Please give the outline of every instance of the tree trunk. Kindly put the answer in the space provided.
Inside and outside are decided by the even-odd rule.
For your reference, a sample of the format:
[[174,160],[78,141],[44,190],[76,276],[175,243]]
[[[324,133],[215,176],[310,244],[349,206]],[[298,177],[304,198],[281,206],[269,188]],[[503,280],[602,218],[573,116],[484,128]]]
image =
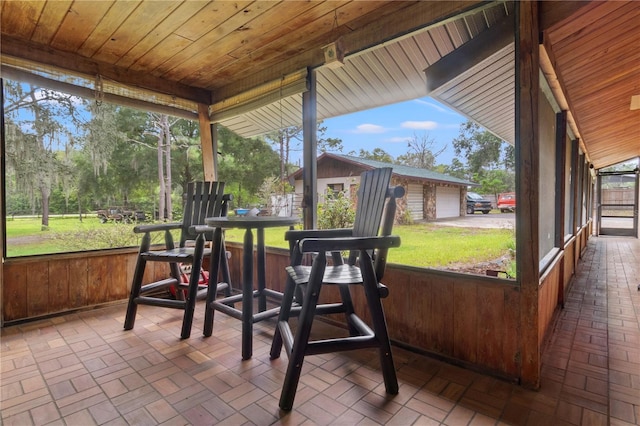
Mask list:
[[161,120],[162,131],[164,136],[165,165],[165,191],[167,215],[166,216],[170,222],[172,219],[172,184],[171,161],[171,136],[168,115],[162,115]]
[[162,130],[160,130],[160,134],[158,138],[157,158],[158,166],[159,197],[158,212],[158,220],[165,220],[165,189],[164,180],[163,157],[164,150],[163,147],[163,137]]
[[49,226],[49,190],[45,185],[41,185],[40,192],[41,190],[42,206],[42,225],[43,229]]

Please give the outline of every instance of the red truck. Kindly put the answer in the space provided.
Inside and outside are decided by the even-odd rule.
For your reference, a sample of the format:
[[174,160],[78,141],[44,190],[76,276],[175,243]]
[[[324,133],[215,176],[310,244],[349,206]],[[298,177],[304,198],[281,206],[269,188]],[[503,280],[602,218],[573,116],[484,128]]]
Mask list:
[[502,193],[498,195],[497,204],[498,209],[503,213],[510,212],[514,212],[516,208],[516,197],[515,192],[510,192],[508,193]]

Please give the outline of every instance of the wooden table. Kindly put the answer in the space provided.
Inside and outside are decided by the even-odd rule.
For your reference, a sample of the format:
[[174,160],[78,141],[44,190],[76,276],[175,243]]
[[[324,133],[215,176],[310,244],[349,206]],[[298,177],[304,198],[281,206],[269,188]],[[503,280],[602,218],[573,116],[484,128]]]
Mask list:
[[[204,221],[208,226],[214,228],[213,247],[211,254],[210,271],[210,277],[217,277],[220,263],[222,234],[222,228],[237,228],[246,230],[244,235],[242,265],[242,293],[215,300],[215,288],[211,288],[208,292],[205,316],[204,336],[211,336],[213,327],[213,311],[218,310],[242,321],[242,359],[249,359],[252,355],[252,341],[253,323],[278,315],[279,307],[266,310],[267,296],[280,300],[283,296],[280,292],[266,288],[266,256],[264,236],[264,229],[270,227],[290,226],[299,223],[300,219],[296,217],[278,217],[274,216],[242,217],[234,217],[218,217],[208,218]],[[256,259],[257,275],[257,290],[253,290],[253,271],[254,267],[253,248],[253,229],[257,230],[257,255]],[[258,312],[254,314],[253,309],[253,300],[258,297]],[[234,304],[242,301],[242,309],[236,309]]]

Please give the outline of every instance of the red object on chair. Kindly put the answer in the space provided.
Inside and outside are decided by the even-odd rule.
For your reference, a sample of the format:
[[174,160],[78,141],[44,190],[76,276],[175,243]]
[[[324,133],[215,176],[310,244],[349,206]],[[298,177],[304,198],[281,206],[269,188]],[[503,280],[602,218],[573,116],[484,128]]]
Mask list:
[[[179,295],[176,286],[170,286],[169,289],[170,294],[175,298],[181,300],[185,300],[188,294],[188,285],[190,280],[191,274],[191,264],[179,264],[180,272],[180,282],[177,287],[179,287],[182,291],[182,295]],[[207,287],[209,282],[209,272],[201,268],[200,272],[200,276],[198,281],[198,285],[199,291]]]

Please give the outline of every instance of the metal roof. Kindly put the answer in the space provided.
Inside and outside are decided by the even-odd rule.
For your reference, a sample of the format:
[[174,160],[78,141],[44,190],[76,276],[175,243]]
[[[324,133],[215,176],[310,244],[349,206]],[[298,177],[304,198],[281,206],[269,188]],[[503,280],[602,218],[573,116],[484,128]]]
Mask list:
[[[319,120],[423,97],[430,96],[478,123],[509,143],[514,144],[514,58],[513,43],[467,72],[467,78],[477,80],[479,84],[461,83],[457,80],[437,92],[428,94],[424,70],[467,42],[503,20],[510,14],[513,7],[511,3],[499,2],[465,15],[424,28],[404,36],[345,57],[343,66],[335,67],[323,66],[317,69],[317,112]],[[219,122],[245,138],[267,133],[279,127],[302,124],[302,94],[297,94]],[[494,62],[498,64],[487,67]]]
[[[318,157],[318,164],[329,159],[334,159],[358,165],[368,169],[391,167],[394,175],[400,177],[438,182],[463,186],[478,186],[478,184],[455,177],[436,172],[431,170],[403,165],[389,163],[341,154],[325,152]],[[302,174],[302,168],[292,175],[295,178]]]

